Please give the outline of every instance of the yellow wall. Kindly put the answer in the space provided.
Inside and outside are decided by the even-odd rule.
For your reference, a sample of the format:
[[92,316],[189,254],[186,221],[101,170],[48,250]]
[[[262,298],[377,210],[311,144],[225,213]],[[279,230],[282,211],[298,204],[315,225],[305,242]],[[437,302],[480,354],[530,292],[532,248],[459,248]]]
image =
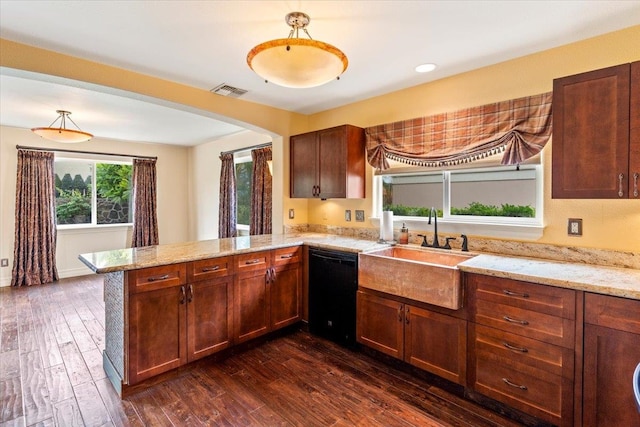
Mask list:
[[[220,97],[203,90],[121,69],[0,39],[0,66],[70,78],[138,93],[199,109],[259,131],[266,130],[287,140],[290,135],[346,123],[363,127],[550,91],[554,78],[640,59],[640,25],[627,29],[465,73],[448,78],[355,103],[309,116],[305,116],[236,99]],[[545,150],[545,222],[547,226],[541,241],[546,243],[634,251],[640,251],[640,200],[551,200],[550,195],[550,145]],[[295,207],[296,218],[292,220],[285,219],[283,224],[311,223],[346,226],[371,226],[367,223],[343,222],[344,209],[364,209],[367,217],[371,215],[371,170],[368,171],[367,199],[358,200],[340,200],[320,201],[288,198],[288,145],[284,143],[282,157],[284,198],[281,202],[282,213]],[[580,238],[568,238],[566,234],[566,221],[568,217],[584,218],[584,236]]]

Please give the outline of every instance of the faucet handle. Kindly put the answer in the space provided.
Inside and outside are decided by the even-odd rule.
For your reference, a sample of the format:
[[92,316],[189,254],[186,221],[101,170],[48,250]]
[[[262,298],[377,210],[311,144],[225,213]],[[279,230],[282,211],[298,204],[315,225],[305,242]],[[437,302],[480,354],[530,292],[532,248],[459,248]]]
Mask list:
[[445,239],[446,241],[444,246],[441,247],[444,249],[451,249],[450,242],[452,240],[456,240],[456,238],[454,237],[446,237]]
[[462,242],[462,244],[461,251],[469,252],[468,245],[468,239],[466,235],[465,234],[461,234]]
[[422,237],[423,237],[423,242],[421,244],[422,247],[428,247],[429,245],[427,241],[427,236],[422,234],[417,234],[417,236]]

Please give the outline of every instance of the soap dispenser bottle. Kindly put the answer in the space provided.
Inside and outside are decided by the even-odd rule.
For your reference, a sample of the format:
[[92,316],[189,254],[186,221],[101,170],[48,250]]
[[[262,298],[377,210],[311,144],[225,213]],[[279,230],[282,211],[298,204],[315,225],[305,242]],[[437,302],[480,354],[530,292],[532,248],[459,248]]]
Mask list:
[[400,231],[399,240],[400,245],[401,244],[408,244],[408,240],[409,236],[408,230],[404,222]]

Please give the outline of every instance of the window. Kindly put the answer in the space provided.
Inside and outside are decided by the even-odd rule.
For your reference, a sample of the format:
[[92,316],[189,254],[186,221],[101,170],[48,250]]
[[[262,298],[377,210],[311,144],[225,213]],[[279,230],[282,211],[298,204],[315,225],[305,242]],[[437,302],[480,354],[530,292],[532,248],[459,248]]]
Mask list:
[[251,215],[251,191],[253,168],[253,162],[250,154],[244,153],[236,153],[234,156],[235,171],[236,177],[237,226],[238,235],[249,235]]
[[88,225],[131,224],[131,198],[132,164],[123,162],[101,162],[89,160],[71,159],[56,159],[54,164],[56,195],[56,220],[58,225]]
[[429,216],[429,211],[432,206],[438,210],[439,224],[491,224],[495,230],[496,226],[523,226],[542,227],[542,165],[505,166],[476,169],[461,169],[448,171],[403,173],[383,175],[377,178],[380,193],[375,207],[379,213],[384,210],[391,210],[403,220],[418,222]]

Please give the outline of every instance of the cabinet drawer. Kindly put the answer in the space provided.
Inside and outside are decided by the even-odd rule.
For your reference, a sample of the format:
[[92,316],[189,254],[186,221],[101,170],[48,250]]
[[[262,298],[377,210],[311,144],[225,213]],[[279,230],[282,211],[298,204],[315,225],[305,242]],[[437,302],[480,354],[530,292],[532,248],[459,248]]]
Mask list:
[[235,271],[236,273],[240,273],[245,271],[264,270],[270,266],[270,259],[271,251],[259,251],[261,252],[256,252],[237,255],[234,257]]
[[558,346],[484,326],[472,324],[472,338],[476,354],[480,357],[495,360],[502,364],[518,369],[529,367],[547,372],[573,380],[574,374],[574,350]]
[[484,300],[538,312],[569,319],[575,319],[575,310],[576,300],[575,291],[571,290],[507,279],[481,275],[470,274],[468,282],[475,293],[476,300]]
[[227,276],[233,274],[233,259],[231,256],[221,257],[202,260],[187,263],[187,278],[189,283],[214,278]]
[[640,334],[640,301],[597,294],[585,293],[585,323],[602,326],[632,333]]
[[501,304],[479,299],[476,303],[476,310],[474,319],[476,323],[496,328],[504,331],[569,348],[574,348],[575,326],[575,321],[534,311],[527,310],[509,305]]
[[474,390],[487,396],[557,425],[561,425],[561,419],[571,419],[573,400],[573,381],[544,371],[532,369],[515,369],[487,358],[479,357],[476,360],[476,380],[473,386]]
[[186,263],[172,265],[153,267],[130,271],[128,275],[129,294],[148,291],[175,286],[186,284]]
[[295,264],[301,262],[301,256],[302,252],[301,247],[298,246],[296,247],[281,248],[273,250],[273,266],[277,266],[291,264]]

